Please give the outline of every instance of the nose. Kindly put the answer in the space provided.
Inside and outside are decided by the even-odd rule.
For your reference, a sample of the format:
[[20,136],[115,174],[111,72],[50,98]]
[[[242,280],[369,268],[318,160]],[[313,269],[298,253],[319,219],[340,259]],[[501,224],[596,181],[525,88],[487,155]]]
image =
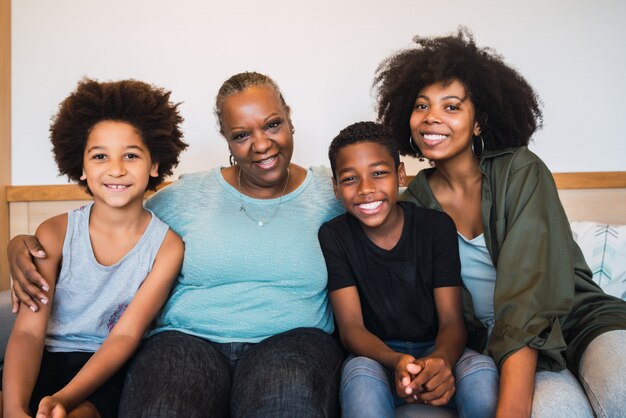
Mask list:
[[441,120],[440,115],[438,111],[435,107],[429,107],[426,115],[424,119],[428,124],[440,123]]
[[359,182],[359,187],[358,191],[360,195],[368,195],[376,191],[375,183],[368,177],[364,177],[360,183]]
[[109,169],[109,175],[113,176],[114,177],[120,177],[126,174],[126,171],[124,162],[119,160],[113,160],[110,162]]
[[264,153],[272,147],[272,140],[268,137],[266,133],[262,131],[263,132],[258,132],[253,135],[253,142],[252,147],[255,152],[262,154]]

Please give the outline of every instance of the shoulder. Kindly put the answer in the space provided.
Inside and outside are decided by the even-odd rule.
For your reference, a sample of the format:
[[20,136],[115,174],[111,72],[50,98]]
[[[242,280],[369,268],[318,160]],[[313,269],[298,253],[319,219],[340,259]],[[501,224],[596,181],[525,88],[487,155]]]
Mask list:
[[323,223],[319,230],[318,235],[321,243],[328,242],[329,240],[336,241],[341,241],[346,238],[350,235],[350,227],[349,223],[348,214],[344,213],[333,218],[328,221]]
[[168,259],[172,257],[178,257],[182,258],[184,251],[184,243],[180,236],[170,229],[168,229],[158,254],[167,257]]
[[504,170],[508,171],[511,175],[521,172],[533,171],[542,172],[549,171],[543,161],[538,156],[525,146],[517,148],[502,150],[492,157],[488,158],[492,163],[492,171],[497,172]]
[[186,174],[181,175],[178,180],[160,190],[145,201],[145,206],[151,210],[160,214],[162,210],[172,209],[179,204],[184,204],[184,197],[191,192],[196,192],[202,189],[203,184],[205,184],[217,168],[209,171]]
[[38,226],[35,235],[50,256],[59,256],[61,255],[66,233],[68,221],[68,214],[64,213],[48,219]]
[[434,209],[419,206],[410,201],[399,201],[398,203],[402,206],[404,211],[416,225],[431,227],[432,229],[436,229],[441,226],[450,227],[450,226],[454,227],[454,223],[451,217],[444,212]]
[[334,194],[332,184],[332,172],[329,167],[323,166],[311,166],[308,170],[309,174],[312,178],[312,183],[316,189],[321,189],[334,197]]

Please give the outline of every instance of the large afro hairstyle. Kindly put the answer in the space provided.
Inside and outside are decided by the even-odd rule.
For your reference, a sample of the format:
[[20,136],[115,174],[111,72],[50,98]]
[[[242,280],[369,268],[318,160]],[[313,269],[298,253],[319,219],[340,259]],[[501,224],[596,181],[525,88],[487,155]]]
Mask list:
[[50,136],[53,148],[53,152],[60,174],[67,175],[70,180],[77,182],[90,193],[86,181],[80,179],[83,171],[83,157],[88,137],[94,126],[101,121],[115,121],[128,123],[135,128],[148,148],[153,163],[158,163],[158,177],[150,177],[147,189],[154,190],[172,171],[179,161],[179,153],[189,146],[182,140],[183,136],[180,126],[183,120],[178,110],[179,103],[175,104],[170,101],[170,92],[158,87],[133,79],[109,82],[101,82],[91,79],[82,79],[72,93],[60,103],[58,113],[54,116],[50,128]]
[[440,37],[414,36],[415,46],[398,52],[383,61],[376,70],[373,86],[377,101],[378,120],[391,128],[399,139],[399,150],[402,155],[420,156],[411,146],[409,140],[411,133],[409,122],[418,93],[427,86],[437,83],[447,84],[457,79],[463,84],[475,108],[476,120],[480,127],[485,149],[494,150],[527,145],[535,131],[542,126],[541,103],[531,86],[518,72],[503,62],[502,57],[490,49],[477,47],[470,31],[462,26],[455,35]]

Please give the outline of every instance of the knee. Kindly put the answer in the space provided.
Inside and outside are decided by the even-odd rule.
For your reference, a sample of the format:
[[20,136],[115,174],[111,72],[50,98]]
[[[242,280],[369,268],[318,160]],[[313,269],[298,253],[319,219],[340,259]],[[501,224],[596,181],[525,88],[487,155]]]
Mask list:
[[454,366],[454,375],[457,382],[467,376],[478,372],[486,376],[494,375],[498,377],[499,373],[494,361],[490,356],[484,355],[470,349],[466,349]]
[[387,382],[387,371],[381,364],[374,360],[366,357],[358,356],[360,357],[351,357],[344,364],[342,372],[342,385],[345,385],[354,379],[364,378],[369,379],[375,379]]

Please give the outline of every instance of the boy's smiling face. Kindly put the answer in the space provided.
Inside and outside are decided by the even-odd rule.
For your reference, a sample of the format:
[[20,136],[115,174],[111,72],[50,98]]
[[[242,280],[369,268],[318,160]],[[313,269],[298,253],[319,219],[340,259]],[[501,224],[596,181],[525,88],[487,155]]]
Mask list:
[[338,152],[335,165],[335,178],[333,178],[333,184],[336,197],[340,200],[347,211],[358,219],[365,230],[381,228],[387,230],[396,226],[396,222],[402,222],[401,210],[396,204],[398,197],[398,187],[404,184],[406,173],[402,162],[396,168],[394,160],[387,148],[374,142],[367,140],[345,146]]

